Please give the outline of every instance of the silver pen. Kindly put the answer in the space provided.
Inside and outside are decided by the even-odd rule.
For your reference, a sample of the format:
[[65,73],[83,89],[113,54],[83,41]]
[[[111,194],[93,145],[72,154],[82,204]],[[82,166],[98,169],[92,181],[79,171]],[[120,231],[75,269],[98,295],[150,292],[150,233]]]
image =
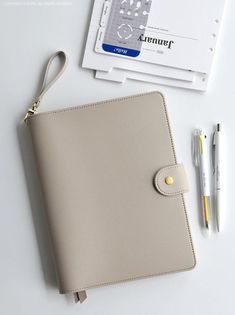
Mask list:
[[222,199],[222,186],[221,182],[222,170],[222,164],[221,157],[222,153],[221,152],[222,138],[221,134],[222,134],[221,128],[221,124],[219,122],[216,127],[216,131],[214,132],[213,141],[213,155],[214,169],[215,189],[215,204],[216,220],[218,233],[220,231],[221,227],[221,214],[223,202]]

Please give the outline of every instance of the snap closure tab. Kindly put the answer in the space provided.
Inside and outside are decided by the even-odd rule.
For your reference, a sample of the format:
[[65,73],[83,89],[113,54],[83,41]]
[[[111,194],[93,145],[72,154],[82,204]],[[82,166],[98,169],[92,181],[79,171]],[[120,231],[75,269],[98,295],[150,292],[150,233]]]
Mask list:
[[176,165],[172,165],[161,168],[156,174],[154,178],[154,185],[157,191],[161,194],[167,196],[173,196],[178,195],[184,193],[188,191],[188,182],[185,170],[183,165],[181,164],[174,164]]

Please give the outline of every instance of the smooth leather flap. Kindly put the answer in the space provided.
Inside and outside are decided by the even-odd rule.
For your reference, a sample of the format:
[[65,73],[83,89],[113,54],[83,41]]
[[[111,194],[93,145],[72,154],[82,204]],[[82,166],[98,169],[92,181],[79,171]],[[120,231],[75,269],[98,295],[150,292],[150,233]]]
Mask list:
[[172,196],[188,192],[189,188],[188,182],[185,170],[183,164],[175,164],[177,165],[168,166],[161,169],[156,173],[154,180],[154,184],[157,191],[166,196]]

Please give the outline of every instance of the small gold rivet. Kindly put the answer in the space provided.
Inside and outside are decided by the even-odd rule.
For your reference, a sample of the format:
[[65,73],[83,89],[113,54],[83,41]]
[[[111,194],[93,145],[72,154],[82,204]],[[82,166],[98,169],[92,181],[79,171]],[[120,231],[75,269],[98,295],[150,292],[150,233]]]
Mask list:
[[173,177],[169,176],[165,178],[165,182],[167,185],[171,185],[175,182],[174,181]]

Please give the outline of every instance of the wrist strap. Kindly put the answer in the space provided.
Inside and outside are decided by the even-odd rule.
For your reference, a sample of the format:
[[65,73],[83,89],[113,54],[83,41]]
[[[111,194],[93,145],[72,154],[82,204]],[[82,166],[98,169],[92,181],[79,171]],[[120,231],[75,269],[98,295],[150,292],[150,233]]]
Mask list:
[[[37,110],[43,97],[45,94],[57,80],[58,80],[65,70],[67,66],[68,60],[66,54],[62,51],[58,51],[52,55],[48,61],[43,78],[43,80],[41,88],[39,94],[33,103],[31,108],[29,108],[24,118],[24,122],[27,123],[28,118],[33,115],[37,113]],[[47,81],[50,68],[51,65],[55,58],[57,58],[58,57],[62,59],[62,63],[61,68],[55,77],[53,78],[48,82]]]

